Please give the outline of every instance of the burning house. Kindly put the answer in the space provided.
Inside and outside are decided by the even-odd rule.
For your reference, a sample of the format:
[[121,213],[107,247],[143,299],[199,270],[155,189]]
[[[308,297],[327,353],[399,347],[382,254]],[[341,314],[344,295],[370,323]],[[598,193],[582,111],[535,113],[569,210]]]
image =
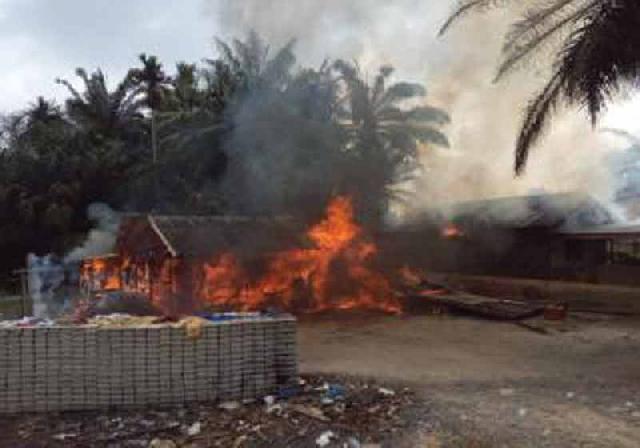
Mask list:
[[81,267],[84,286],[87,291],[120,291],[144,294],[167,313],[186,313],[204,307],[239,310],[265,309],[271,306],[313,312],[332,309],[364,308],[394,312],[398,310],[390,280],[376,265],[376,245],[356,222],[351,202],[348,197],[338,197],[329,202],[325,218],[307,228],[290,218],[140,215],[123,218],[120,225],[114,254],[86,259]]
[[590,196],[576,193],[559,194],[542,194],[501,198],[455,204],[445,210],[443,237],[448,240],[447,250],[453,255],[447,259],[445,269],[477,274],[502,275],[539,278],[559,278],[574,279],[581,267],[574,254],[576,244],[584,248],[584,256],[600,263],[597,247],[591,243],[575,243],[581,230],[598,228],[611,225],[616,221],[608,209]]
[[429,266],[435,270],[472,274],[554,279],[598,283],[637,285],[640,271],[640,226],[619,223],[610,211],[595,199],[584,194],[566,193],[501,198],[455,204],[446,209],[441,219],[441,242]]
[[298,233],[292,220],[285,218],[275,219],[242,217],[136,215],[123,218],[119,228],[114,253],[84,260],[82,268],[83,287],[90,292],[105,291],[120,291],[142,293],[171,312],[179,312],[183,309],[191,309],[195,306],[194,299],[202,288],[204,268],[216,254],[225,253],[231,250],[248,263],[255,262],[270,252],[293,245]]

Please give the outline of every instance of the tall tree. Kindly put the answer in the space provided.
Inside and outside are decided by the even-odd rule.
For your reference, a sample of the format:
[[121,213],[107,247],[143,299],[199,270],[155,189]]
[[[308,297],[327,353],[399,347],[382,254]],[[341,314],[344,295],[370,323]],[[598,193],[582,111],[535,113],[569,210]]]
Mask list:
[[220,55],[220,61],[229,67],[244,89],[251,91],[262,88],[285,89],[291,78],[292,70],[296,60],[293,50],[295,43],[293,39],[273,53],[269,46],[256,32],[252,31],[245,40],[235,39],[230,44],[218,39],[216,41]]
[[[534,0],[526,3],[529,7],[506,34],[502,61],[498,69],[497,79],[501,79],[524,61],[533,57],[548,44],[559,42],[552,65],[552,72],[546,84],[528,105],[515,148],[515,169],[518,174],[523,171],[530,151],[544,130],[551,116],[561,101],[586,108],[594,126],[604,107],[624,84],[636,85],[640,80],[640,3],[636,0],[554,0],[550,1]],[[460,0],[456,9],[442,28],[441,33],[446,31],[450,25],[469,13],[483,11],[496,7],[506,7],[522,2],[486,0]]]
[[71,96],[66,101],[66,112],[71,122],[75,124],[79,130],[94,138],[112,138],[135,135],[140,133],[143,117],[141,113],[142,103],[132,89],[132,83],[127,79],[121,81],[112,92],[108,88],[105,75],[99,69],[89,75],[83,68],[77,68],[76,73],[83,83],[83,88],[81,92],[67,80],[57,78],[56,82],[66,87]]
[[138,92],[143,95],[146,106],[149,108],[151,116],[151,144],[154,164],[157,163],[158,157],[157,135],[156,118],[155,114],[162,106],[170,84],[170,78],[164,73],[161,62],[159,63],[156,56],[149,56],[143,53],[138,57],[143,67],[130,70],[128,77],[138,89]]
[[374,223],[379,223],[387,211],[392,200],[401,200],[403,192],[397,186],[412,179],[419,165],[418,152],[419,144],[430,144],[447,147],[449,141],[438,128],[450,120],[444,111],[424,104],[419,106],[407,106],[406,101],[421,99],[427,94],[424,87],[420,84],[401,82],[388,85],[393,69],[388,66],[382,66],[371,85],[367,83],[356,65],[342,61],[338,61],[333,65],[340,75],[345,98],[342,125],[347,135],[345,151],[352,161],[353,168],[348,178],[356,192],[359,208]]

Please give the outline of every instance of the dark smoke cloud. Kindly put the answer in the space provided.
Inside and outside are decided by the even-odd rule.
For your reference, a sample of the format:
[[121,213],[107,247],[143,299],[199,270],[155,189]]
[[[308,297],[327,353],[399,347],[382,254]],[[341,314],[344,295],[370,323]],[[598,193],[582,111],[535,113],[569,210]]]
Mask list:
[[294,3],[287,0],[242,0],[209,0],[210,10],[223,37],[241,36],[253,29],[277,46],[294,37],[298,39],[297,54],[302,64],[319,64],[325,57],[355,59],[372,77],[380,64],[391,64],[397,68],[397,77],[424,82],[429,90],[428,101],[449,111],[453,120],[448,132],[452,145],[450,150],[424,148],[425,175],[415,184],[416,195],[409,212],[443,202],[527,193],[534,189],[550,191],[585,191],[607,201],[611,195],[608,168],[604,161],[608,153],[598,135],[588,125],[581,113],[568,110],[559,117],[542,143],[533,153],[525,176],[516,179],[513,174],[513,148],[523,106],[544,78],[546,61],[541,61],[540,67],[529,67],[497,85],[492,83],[502,41],[502,32],[513,17],[505,10],[484,17],[468,18],[444,38],[437,38],[437,29],[454,5],[450,0],[354,0],[347,2],[340,0],[301,0]]

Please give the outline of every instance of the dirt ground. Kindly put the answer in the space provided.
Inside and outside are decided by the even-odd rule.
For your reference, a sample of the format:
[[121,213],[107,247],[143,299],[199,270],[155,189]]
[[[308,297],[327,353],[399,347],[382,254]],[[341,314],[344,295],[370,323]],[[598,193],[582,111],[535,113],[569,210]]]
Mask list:
[[300,322],[299,353],[302,371],[375,377],[382,380],[407,384],[419,393],[425,417],[422,430],[408,436],[408,445],[418,446],[503,447],[640,447],[640,319],[579,314],[562,323],[533,322],[547,333],[534,332],[511,323],[501,323],[449,316],[391,317],[367,317]]

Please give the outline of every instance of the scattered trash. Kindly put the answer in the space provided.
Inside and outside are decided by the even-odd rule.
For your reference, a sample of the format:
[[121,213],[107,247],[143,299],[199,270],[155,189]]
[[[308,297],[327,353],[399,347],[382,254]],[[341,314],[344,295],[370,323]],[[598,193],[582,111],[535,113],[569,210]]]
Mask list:
[[320,447],[324,447],[328,445],[335,436],[333,432],[331,431],[324,431],[316,440],[316,445]]
[[513,396],[515,393],[515,389],[511,388],[501,388],[499,392],[500,395],[504,397],[511,396]]
[[169,439],[158,439],[156,438],[151,441],[148,448],[177,448],[177,446],[175,442]]
[[248,438],[246,435],[242,435],[237,437],[233,444],[233,448],[237,448],[241,446]]
[[192,437],[197,435],[200,434],[201,430],[202,430],[202,426],[200,422],[196,422],[188,428],[187,433],[188,436]]
[[77,437],[77,434],[73,433],[59,433],[61,434],[57,434],[52,437],[54,440],[65,441],[65,440]]
[[142,327],[161,325],[168,325],[185,329],[189,337],[196,338],[200,335],[204,326],[227,321],[253,319],[268,319],[279,316],[271,314],[252,312],[217,313],[209,314],[200,314],[192,316],[187,316],[179,320],[174,317],[154,315],[150,312],[146,315],[140,314],[131,314],[118,312],[84,315],[86,313],[79,311],[83,316],[79,317],[72,314],[62,316],[55,320],[30,316],[15,320],[0,320],[0,328],[20,328],[49,327],[75,325],[89,325],[104,328]]
[[264,396],[263,400],[266,406],[266,412],[270,414],[274,412],[278,412],[282,410],[282,406],[280,404],[276,402],[276,398],[275,397],[270,395],[271,396]]
[[198,339],[202,335],[203,327],[208,324],[208,320],[200,317],[194,316],[189,316],[179,321],[178,326],[183,327],[189,339]]
[[[275,392],[245,406],[239,401],[228,401],[216,406],[209,403],[193,404],[172,409],[145,409],[34,415],[27,415],[3,422],[3,442],[8,446],[39,446],[42,440],[50,440],[51,444],[68,446],[121,446],[145,448],[164,448],[216,446],[234,448],[274,446],[318,446],[342,448],[380,448],[373,441],[387,445],[395,440],[398,434],[411,428],[419,405],[411,390],[401,388],[394,390],[372,381],[319,376],[308,376],[301,382],[296,381],[299,393],[286,400],[280,399]],[[319,404],[323,397],[327,405]],[[91,422],[90,430],[85,422]]]
[[385,396],[393,396],[395,395],[395,391],[392,390],[387,388],[382,387],[378,389],[378,392]]
[[573,399],[575,397],[575,393],[573,392],[567,392],[566,394],[566,398],[569,399]]
[[523,418],[528,414],[528,410],[525,408],[520,408],[518,411],[518,416],[522,418]]
[[49,319],[45,319],[33,317],[28,316],[18,320],[0,320],[0,328],[19,328],[42,327],[50,327],[55,325],[56,323]]
[[218,406],[219,408],[224,410],[229,411],[235,410],[241,407],[240,403],[236,401],[229,401],[221,403]]
[[342,385],[336,384],[329,384],[326,393],[326,397],[335,400],[343,399],[345,397],[346,391],[345,393],[345,389]]
[[300,389],[299,385],[286,385],[288,386],[283,386],[278,389],[278,391],[277,395],[279,399],[289,399],[299,394],[300,393]]
[[307,416],[321,421],[325,421],[325,422],[330,420],[324,413],[321,409],[315,407],[302,405],[291,405],[290,408],[291,410]]

